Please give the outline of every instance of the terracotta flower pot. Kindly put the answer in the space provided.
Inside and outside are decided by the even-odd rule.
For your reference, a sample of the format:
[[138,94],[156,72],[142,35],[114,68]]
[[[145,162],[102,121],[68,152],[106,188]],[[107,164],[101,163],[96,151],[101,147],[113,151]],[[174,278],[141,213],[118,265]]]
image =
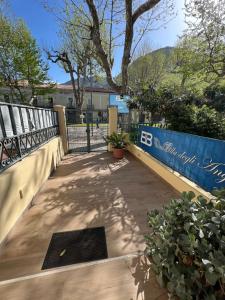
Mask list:
[[122,159],[124,156],[124,149],[121,149],[113,148],[113,157],[118,159]]

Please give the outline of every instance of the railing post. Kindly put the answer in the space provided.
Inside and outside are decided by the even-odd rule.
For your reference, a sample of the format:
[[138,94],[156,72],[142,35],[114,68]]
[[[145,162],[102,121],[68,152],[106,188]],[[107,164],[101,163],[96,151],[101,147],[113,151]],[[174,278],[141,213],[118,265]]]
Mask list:
[[19,157],[22,158],[22,154],[20,140],[20,136],[18,136],[18,134],[15,121],[13,110],[13,108],[10,104],[8,107],[9,108],[9,112],[12,126],[13,133],[16,137],[16,142],[19,154]]
[[[114,132],[117,132],[118,122],[118,111],[117,107],[109,107],[108,112],[108,119],[109,123],[108,130],[108,135],[110,135]],[[112,151],[112,146],[110,145],[108,145],[108,151]]]
[[62,140],[62,143],[65,155],[67,152],[68,154],[68,145],[67,132],[66,121],[65,110],[65,106],[59,105],[54,105],[54,112],[55,110],[58,114],[58,119],[59,133]]
[[132,109],[130,112],[131,123],[134,124],[138,124],[139,122],[139,110],[135,109]]
[[6,133],[4,121],[3,120],[1,108],[0,109],[0,125],[3,137],[6,137]]

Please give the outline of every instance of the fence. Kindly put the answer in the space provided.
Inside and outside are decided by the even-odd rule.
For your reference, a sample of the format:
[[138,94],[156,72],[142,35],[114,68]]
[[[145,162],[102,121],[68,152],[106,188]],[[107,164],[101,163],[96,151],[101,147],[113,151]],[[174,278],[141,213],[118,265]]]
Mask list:
[[108,109],[94,109],[94,106],[88,105],[89,106],[85,109],[79,110],[75,108],[66,108],[66,118],[67,124],[78,124],[82,122],[81,115],[83,115],[83,122],[87,123],[87,114],[89,114],[89,121],[93,123],[94,122],[95,123],[98,118],[99,123],[107,123],[108,121]]
[[137,143],[139,139],[139,128],[142,124],[142,126],[155,127],[160,128],[167,129],[168,125],[166,124],[167,123],[163,124],[159,122],[141,123],[130,123],[130,125],[127,121],[126,123],[118,123],[118,130],[127,133],[129,133],[129,137],[132,142],[136,144],[138,144]]
[[57,113],[50,109],[46,109],[14,104],[4,103],[0,102],[0,172],[1,172],[11,165],[25,156],[58,134],[58,120]]
[[195,135],[178,132],[143,125],[139,125],[134,128],[134,138],[132,141],[144,150],[168,166],[191,180],[206,190],[210,192],[214,189],[218,189],[225,188],[225,141],[213,139]]

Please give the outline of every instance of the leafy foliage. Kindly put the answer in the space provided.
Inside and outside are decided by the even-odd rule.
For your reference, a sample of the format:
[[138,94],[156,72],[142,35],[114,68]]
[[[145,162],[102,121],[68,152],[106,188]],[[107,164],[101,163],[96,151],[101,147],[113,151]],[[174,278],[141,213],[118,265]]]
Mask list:
[[170,57],[173,48],[168,47],[162,48],[151,52],[147,54],[143,55],[142,52],[139,55],[128,68],[129,82],[129,86],[132,90],[135,93],[141,90],[145,90],[149,88],[156,88],[164,78],[167,73],[170,69],[171,60]]
[[204,91],[204,94],[207,100],[207,105],[214,108],[219,112],[224,113],[225,111],[225,88],[224,81],[219,82],[221,83],[212,86],[208,86]]
[[199,1],[185,0],[185,9],[187,28],[184,35],[184,38],[190,38],[195,41],[194,45],[190,45],[194,53],[194,54],[200,57],[199,71],[203,72],[206,77],[213,75],[219,78],[225,77],[225,57],[224,53],[225,47],[224,41],[225,27],[225,16],[224,9],[225,1],[223,0],[218,1],[212,0]]
[[[48,77],[47,70],[48,72],[48,66],[43,62],[39,48],[38,48],[35,40],[30,33],[23,21],[19,20],[14,22],[0,13],[0,50],[1,48],[0,57],[0,85],[7,86],[10,90],[11,98],[18,101],[25,102],[29,101],[28,96],[29,93],[26,93],[27,87],[29,87],[33,96],[37,94],[40,88],[36,86],[46,83],[50,83]],[[46,89],[46,94],[50,91]]]
[[146,237],[147,243],[147,254],[151,257],[153,269],[157,276],[159,282],[162,286],[166,287],[173,296],[178,296],[181,300],[203,299],[214,300],[225,299],[225,200],[223,197],[214,204],[206,201],[203,197],[198,197],[197,201],[193,201],[195,196],[193,192],[188,193],[184,192],[179,199],[171,201],[164,209],[162,213],[156,210],[148,213],[148,222],[152,232]]
[[111,135],[106,137],[105,139],[107,143],[107,144],[111,144],[113,148],[119,149],[123,149],[128,143],[126,141],[127,135],[122,132],[120,133],[113,132]]
[[176,103],[167,109],[165,114],[169,129],[173,129],[171,130],[186,132],[203,136],[220,139],[225,139],[225,120],[215,109],[211,108],[206,105],[199,107],[195,105],[186,105],[182,103]]
[[166,119],[168,123],[168,128],[172,130],[190,133],[195,133],[195,113],[194,106],[192,105],[186,105],[182,103],[183,104],[173,105],[167,109],[169,110],[166,113]]
[[223,199],[225,199],[225,188],[224,188],[217,190],[218,189],[214,190],[213,190],[212,194],[220,200]]
[[[199,97],[194,93],[187,90],[182,92],[179,88],[161,87],[157,89],[149,89],[139,94],[134,100],[129,102],[130,108],[138,108],[144,111],[151,112],[152,120],[154,120],[154,116],[158,115],[166,119],[167,127],[172,130],[190,133],[213,138],[221,139],[225,139],[225,119],[223,113],[223,93],[218,93],[222,99],[219,101],[210,100],[208,95],[204,98]],[[213,108],[215,107],[220,108],[220,112]]]
[[206,104],[201,107],[196,109],[195,112],[195,132],[199,135],[206,136],[214,138],[223,139],[225,139],[225,119],[224,119],[217,113],[215,109],[209,108]]

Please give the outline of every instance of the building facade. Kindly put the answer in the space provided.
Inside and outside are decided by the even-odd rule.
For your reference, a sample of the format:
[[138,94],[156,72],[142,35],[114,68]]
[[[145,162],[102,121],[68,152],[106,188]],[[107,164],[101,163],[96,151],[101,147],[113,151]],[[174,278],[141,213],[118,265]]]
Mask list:
[[[54,93],[43,95],[37,96],[36,102],[38,106],[42,106],[57,105],[62,105],[68,108],[72,108],[76,109],[76,102],[73,94],[73,90],[71,85],[57,85]],[[91,109],[94,110],[106,110],[109,105],[110,94],[115,94],[111,89],[98,88],[92,87],[94,88],[86,87],[84,94],[84,101],[82,107],[83,110]]]
[[[73,88],[71,84],[57,84],[52,91],[46,94],[35,96],[32,100],[31,91],[25,86],[23,87],[23,91],[31,105],[42,107],[47,107],[51,108],[55,105],[62,105],[66,107],[67,123],[81,122],[80,115],[86,115],[87,111],[91,112],[91,121],[96,122],[97,120],[100,122],[107,122],[107,115],[108,107],[113,105],[118,107],[119,117],[122,120],[124,120],[125,115],[128,115],[128,109],[126,105],[126,99],[121,97],[116,93],[107,85],[101,86],[95,83],[93,87],[87,86],[85,87],[83,104],[80,112],[76,106],[76,101],[73,92]],[[11,100],[9,89],[1,87],[0,90],[0,102],[17,102],[16,99]],[[46,86],[42,86],[43,90]],[[84,117],[84,122],[86,119]]]

